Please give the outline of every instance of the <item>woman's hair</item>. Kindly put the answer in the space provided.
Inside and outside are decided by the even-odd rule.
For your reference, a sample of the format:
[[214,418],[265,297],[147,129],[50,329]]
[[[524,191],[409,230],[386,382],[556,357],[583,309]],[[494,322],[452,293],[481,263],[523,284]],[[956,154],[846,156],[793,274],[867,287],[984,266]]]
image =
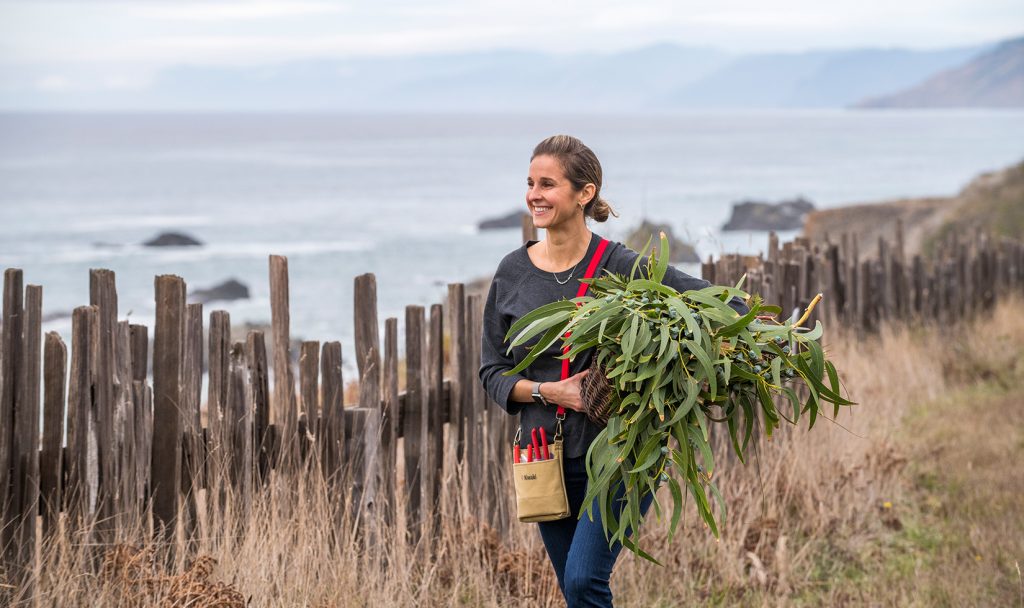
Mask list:
[[576,191],[582,190],[586,184],[591,183],[596,187],[594,195],[584,208],[584,214],[599,222],[605,222],[611,214],[619,217],[607,201],[601,198],[600,193],[602,182],[602,170],[600,162],[594,152],[577,138],[569,135],[554,135],[543,140],[534,148],[531,161],[538,156],[547,155],[556,158],[561,165],[566,177],[572,184]]

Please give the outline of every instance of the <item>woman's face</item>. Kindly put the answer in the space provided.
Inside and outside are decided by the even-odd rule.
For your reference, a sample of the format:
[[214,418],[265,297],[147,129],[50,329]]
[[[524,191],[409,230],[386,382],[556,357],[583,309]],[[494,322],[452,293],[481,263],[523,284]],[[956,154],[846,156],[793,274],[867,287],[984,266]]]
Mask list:
[[589,184],[581,191],[575,191],[572,184],[566,177],[560,162],[555,157],[548,155],[540,155],[531,160],[527,181],[528,189],[526,195],[526,201],[536,227],[547,228],[579,215],[582,211],[580,205],[587,193],[593,186]]

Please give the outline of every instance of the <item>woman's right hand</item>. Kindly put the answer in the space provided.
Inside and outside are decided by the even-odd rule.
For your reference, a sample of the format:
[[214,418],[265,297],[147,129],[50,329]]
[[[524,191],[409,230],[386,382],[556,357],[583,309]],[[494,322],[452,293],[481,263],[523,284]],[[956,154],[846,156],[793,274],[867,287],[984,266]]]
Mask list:
[[543,382],[540,387],[540,391],[545,400],[571,410],[583,412],[584,410],[580,394],[580,387],[582,379],[591,371],[587,369],[563,380]]

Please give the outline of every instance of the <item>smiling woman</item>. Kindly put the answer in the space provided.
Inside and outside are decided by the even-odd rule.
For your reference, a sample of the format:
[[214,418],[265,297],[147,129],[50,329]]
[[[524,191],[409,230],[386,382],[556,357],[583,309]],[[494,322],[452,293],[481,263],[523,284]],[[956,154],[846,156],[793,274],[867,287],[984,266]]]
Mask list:
[[[579,280],[585,276],[602,277],[605,270],[622,275],[629,274],[640,254],[618,242],[609,242],[587,228],[587,218],[603,223],[614,212],[601,195],[602,167],[593,151],[574,136],[556,135],[536,145],[530,160],[525,201],[537,228],[545,228],[544,241],[529,241],[503,258],[493,277],[484,309],[479,378],[491,398],[510,414],[518,414],[522,431],[517,448],[529,458],[532,436],[564,438],[564,485],[569,517],[538,522],[540,533],[568,606],[612,606],[609,578],[622,545],[617,541],[610,547],[602,528],[602,514],[596,510],[594,519],[578,518],[587,490],[588,476],[584,461],[587,450],[601,429],[584,414],[580,388],[594,354],[592,347],[577,354],[572,360],[556,358],[562,351],[557,343],[548,348],[521,373],[507,373],[523,361],[530,344],[518,344],[507,350],[503,340],[512,325],[532,310],[555,301],[579,297],[587,285]],[[668,266],[662,282],[680,291],[705,288],[710,283]],[[742,314],[749,311],[743,302],[735,298],[729,304]],[[646,514],[652,494],[641,499],[640,510]],[[556,517],[563,512],[557,509],[543,513]]]

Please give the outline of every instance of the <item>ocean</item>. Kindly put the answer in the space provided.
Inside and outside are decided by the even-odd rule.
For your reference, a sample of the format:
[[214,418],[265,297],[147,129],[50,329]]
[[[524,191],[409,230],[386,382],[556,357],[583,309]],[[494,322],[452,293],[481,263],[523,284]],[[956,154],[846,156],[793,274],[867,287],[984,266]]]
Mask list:
[[[376,275],[380,320],[397,316],[402,332],[405,305],[443,302],[448,284],[489,275],[502,256],[522,244],[520,230],[478,231],[477,222],[524,208],[525,182],[530,153],[536,142],[553,133],[575,134],[596,151],[604,167],[603,195],[621,216],[590,228],[608,238],[621,239],[645,217],[668,225],[695,244],[700,255],[764,251],[767,239],[763,232],[721,233],[733,202],[748,198],[773,201],[803,195],[820,208],[903,197],[953,194],[979,172],[1001,168],[1024,158],[1024,111],[944,111],[790,110],[699,112],[652,115],[529,116],[525,115],[0,114],[0,266],[23,268],[25,283],[44,286],[44,314],[56,317],[44,326],[70,339],[70,317],[59,314],[89,302],[89,268],[107,268],[116,272],[120,318],[153,326],[155,274],[180,274],[192,291],[235,278],[250,286],[251,300],[208,303],[203,310],[227,309],[234,323],[270,321],[268,254],[286,255],[289,259],[292,338],[342,341],[346,379],[353,379],[353,278],[369,271]],[[202,248],[148,249],[139,244],[163,231],[182,231],[206,243]],[[699,276],[699,264],[679,268]]]

